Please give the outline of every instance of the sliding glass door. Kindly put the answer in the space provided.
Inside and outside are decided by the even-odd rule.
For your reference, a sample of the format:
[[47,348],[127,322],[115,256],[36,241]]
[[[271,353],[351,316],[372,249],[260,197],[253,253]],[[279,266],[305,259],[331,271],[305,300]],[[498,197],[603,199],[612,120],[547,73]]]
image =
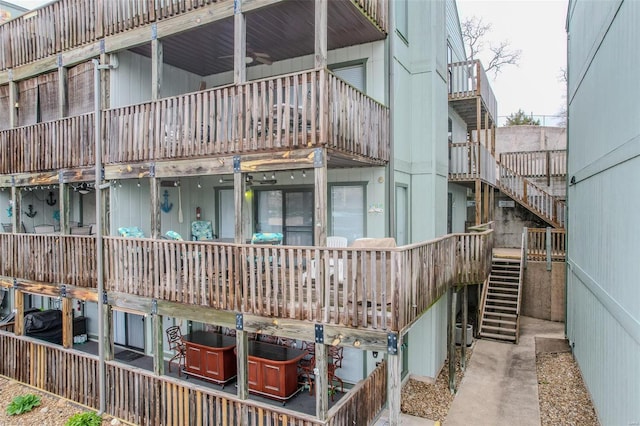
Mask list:
[[312,189],[287,189],[285,190],[256,190],[257,203],[256,208],[256,232],[278,232],[284,235],[283,243],[289,245],[313,246],[313,206],[314,198]]

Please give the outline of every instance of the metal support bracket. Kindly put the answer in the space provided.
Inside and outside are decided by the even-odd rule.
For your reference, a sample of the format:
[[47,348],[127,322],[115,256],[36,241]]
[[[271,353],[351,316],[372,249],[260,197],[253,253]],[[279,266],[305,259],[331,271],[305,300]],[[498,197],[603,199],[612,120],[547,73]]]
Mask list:
[[102,294],[103,300],[103,304],[108,304],[108,296],[106,291],[103,291],[103,296]]
[[315,148],[314,153],[314,167],[317,168],[323,167],[323,149],[321,148]]
[[157,35],[157,23],[153,23],[151,26],[151,38],[152,40],[156,40],[158,36]]
[[154,162],[149,165],[149,177],[153,178],[154,176],[155,178],[156,170],[156,163]]
[[321,344],[325,343],[324,342],[324,326],[321,324],[316,324],[315,327],[315,342]]
[[8,79],[9,81],[13,81],[13,69],[9,68],[7,71],[8,75]]
[[243,314],[241,313],[237,313],[236,316],[236,330],[240,330],[242,331],[244,326],[243,325]]
[[158,303],[157,299],[152,299],[151,306],[151,314],[153,315],[157,315],[158,313]]
[[16,186],[16,180],[14,175],[12,175],[11,178],[11,186],[14,187]]
[[63,59],[62,54],[58,54],[57,59],[57,65],[58,67],[62,67],[63,65]]
[[240,13],[240,1],[238,0],[234,0],[234,15]]
[[67,297],[67,292],[66,285],[62,284],[60,287],[60,297],[65,298]]
[[241,161],[240,156],[234,156],[233,159],[233,169],[234,173],[240,173],[241,171]]
[[100,53],[103,54],[106,52],[105,39],[103,38],[104,39],[100,39],[99,44]]
[[18,289],[18,282],[16,278],[13,278],[13,287],[14,289]]
[[101,182],[105,180],[105,170],[103,166],[100,171],[101,176],[100,177]]
[[397,355],[398,351],[398,337],[397,333],[388,333],[387,336],[387,348],[388,354],[393,355]]

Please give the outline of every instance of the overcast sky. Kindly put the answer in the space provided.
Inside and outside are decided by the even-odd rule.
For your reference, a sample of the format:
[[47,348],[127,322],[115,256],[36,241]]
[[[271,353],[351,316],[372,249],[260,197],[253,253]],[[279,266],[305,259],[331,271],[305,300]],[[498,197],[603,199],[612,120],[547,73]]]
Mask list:
[[[567,0],[457,0],[460,21],[472,16],[481,17],[484,23],[492,23],[492,30],[487,36],[488,41],[509,40],[513,48],[522,50],[520,66],[507,66],[491,83],[497,98],[499,116],[506,116],[522,108],[527,114],[542,115],[556,115],[564,103],[565,85],[559,81],[560,70],[566,67],[566,43],[565,20],[567,8]],[[488,78],[494,78],[492,73]]]
[[[492,30],[487,37],[487,42],[509,40],[513,48],[522,50],[520,66],[507,66],[491,83],[498,102],[499,116],[506,116],[522,108],[527,114],[542,115],[556,115],[564,103],[565,85],[559,81],[560,70],[566,67],[566,43],[565,20],[568,0],[456,0],[461,21],[470,16],[481,17],[484,22],[492,24]],[[24,7],[33,8],[50,2],[52,0],[8,0]],[[492,73],[488,78],[493,79]]]

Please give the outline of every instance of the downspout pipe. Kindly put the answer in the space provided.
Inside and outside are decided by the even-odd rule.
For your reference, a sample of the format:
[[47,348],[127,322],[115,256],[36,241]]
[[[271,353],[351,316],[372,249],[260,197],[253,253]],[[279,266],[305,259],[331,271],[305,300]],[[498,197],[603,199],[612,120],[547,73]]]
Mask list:
[[93,59],[94,69],[94,139],[95,147],[94,151],[95,155],[95,196],[96,216],[95,220],[96,226],[96,259],[98,322],[98,351],[99,355],[98,370],[99,414],[104,414],[106,407],[106,379],[104,318],[103,311],[105,303],[105,298],[103,270],[104,266],[103,251],[102,194],[103,187],[102,184],[103,178],[102,167],[102,135],[100,71],[116,68],[111,65],[101,65],[98,59]]
[[394,117],[395,113],[394,102],[395,98],[394,77],[395,77],[394,68],[395,42],[396,44],[394,1],[388,1],[388,25],[389,29],[388,38],[388,95],[389,117],[389,148],[390,156],[387,171],[387,185],[389,205],[387,209],[389,213],[388,216],[389,223],[388,224],[389,235],[397,239],[396,230],[396,217],[397,215],[395,201],[395,163],[394,159],[395,155],[394,148]]

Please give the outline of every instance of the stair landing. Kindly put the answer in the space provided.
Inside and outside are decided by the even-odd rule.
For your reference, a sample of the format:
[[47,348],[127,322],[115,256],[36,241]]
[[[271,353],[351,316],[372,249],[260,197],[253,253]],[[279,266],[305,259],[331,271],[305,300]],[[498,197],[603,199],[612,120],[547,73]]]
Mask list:
[[496,258],[517,259],[521,259],[521,248],[493,248],[493,257]]

